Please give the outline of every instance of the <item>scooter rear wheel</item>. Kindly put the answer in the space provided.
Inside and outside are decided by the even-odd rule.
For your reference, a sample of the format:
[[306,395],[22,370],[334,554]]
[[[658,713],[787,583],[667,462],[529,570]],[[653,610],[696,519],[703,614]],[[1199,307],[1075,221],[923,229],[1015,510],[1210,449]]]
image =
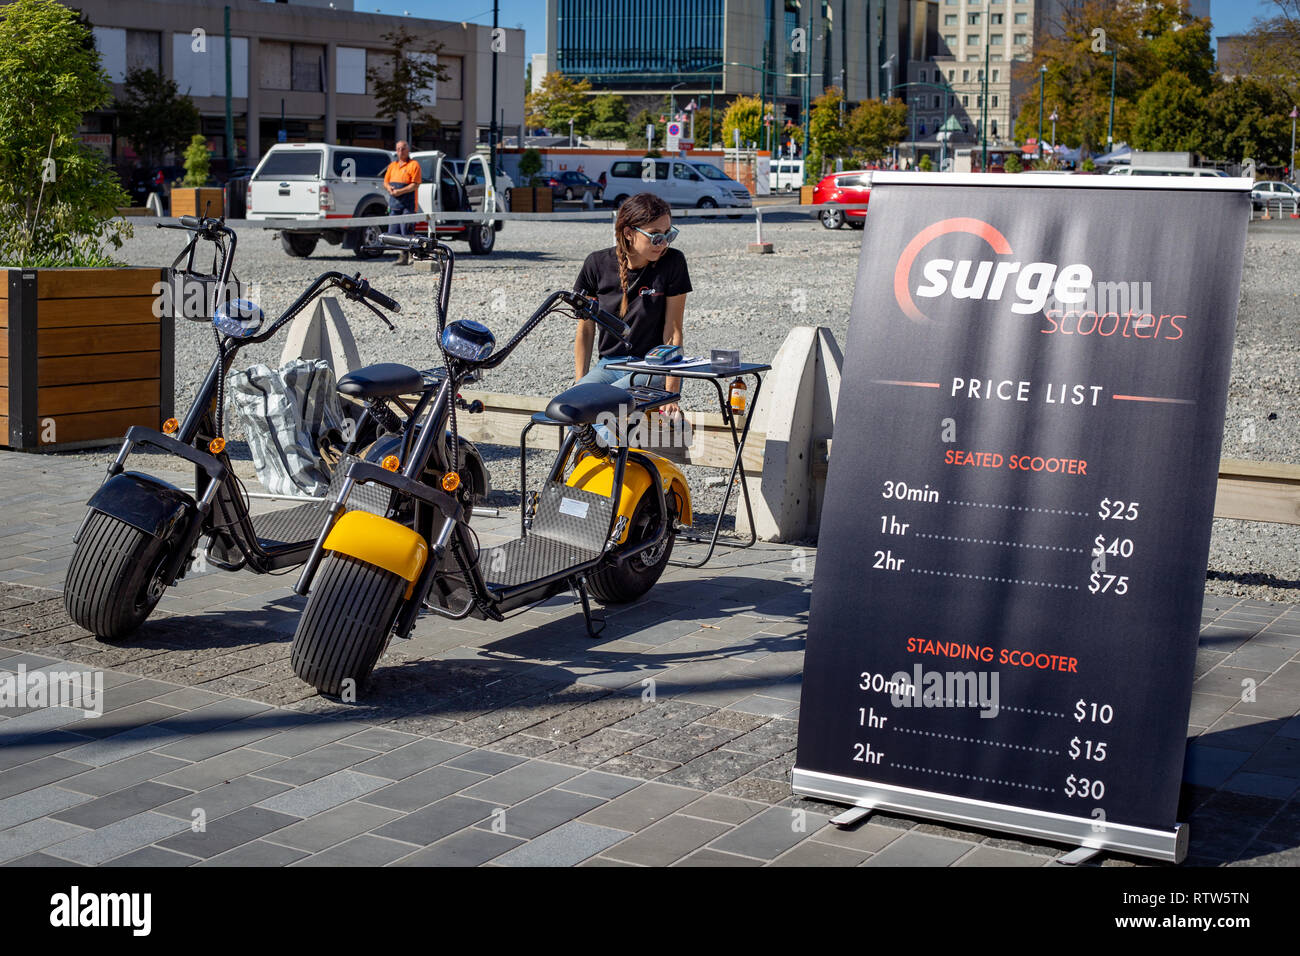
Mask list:
[[65,610],[75,623],[102,639],[117,639],[137,630],[157,604],[165,589],[162,578],[170,552],[168,542],[148,534],[112,516],[93,511],[69,564],[64,593]]
[[[667,538],[659,547],[632,558],[621,566],[612,565],[589,575],[587,585],[592,596],[604,605],[632,602],[650,590],[665,570],[673,548],[674,537],[671,531]],[[632,545],[643,542],[652,537],[659,526],[658,500],[648,491],[638,503],[629,525],[627,544]]]
[[350,556],[331,551],[324,558],[292,642],[291,663],[295,674],[324,694],[341,697],[347,689],[360,692],[387,646],[407,581],[397,575]]

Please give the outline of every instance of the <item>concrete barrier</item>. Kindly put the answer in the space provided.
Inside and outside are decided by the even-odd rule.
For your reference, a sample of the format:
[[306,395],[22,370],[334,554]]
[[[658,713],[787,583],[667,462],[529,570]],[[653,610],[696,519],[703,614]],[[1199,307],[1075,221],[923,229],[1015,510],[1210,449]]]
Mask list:
[[[823,327],[794,327],[771,363],[751,425],[751,442],[755,432],[763,436],[762,469],[746,478],[754,513],[754,530],[762,540],[777,541],[805,540],[816,536],[824,493],[825,471],[816,467],[818,457],[824,463],[835,420],[843,357],[831,331]],[[737,516],[737,532],[743,535],[750,531],[747,518],[742,511]]]

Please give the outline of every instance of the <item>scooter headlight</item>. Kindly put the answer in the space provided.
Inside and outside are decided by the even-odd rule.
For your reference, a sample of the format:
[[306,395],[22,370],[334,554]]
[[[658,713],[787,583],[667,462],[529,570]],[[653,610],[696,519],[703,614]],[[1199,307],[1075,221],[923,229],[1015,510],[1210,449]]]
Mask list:
[[481,362],[491,355],[495,346],[495,338],[487,327],[473,320],[458,320],[446,326],[442,338],[442,347],[448,353],[467,362]]
[[213,316],[213,322],[218,331],[233,338],[247,338],[256,334],[264,321],[264,315],[259,306],[249,300],[241,299],[233,299],[219,306]]

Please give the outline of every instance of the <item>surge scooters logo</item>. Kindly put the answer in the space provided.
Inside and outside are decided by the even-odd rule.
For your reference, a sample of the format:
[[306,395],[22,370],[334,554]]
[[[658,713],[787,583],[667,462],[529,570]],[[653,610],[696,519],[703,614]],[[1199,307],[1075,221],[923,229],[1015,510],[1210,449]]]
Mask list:
[[974,218],[959,217],[939,221],[920,231],[907,245],[900,256],[894,274],[894,293],[901,310],[913,322],[926,323],[931,320],[917,305],[913,297],[936,298],[948,295],[955,299],[1000,301],[1011,285],[1018,300],[1010,305],[1013,312],[1026,315],[1042,312],[1051,297],[1062,303],[1078,303],[1086,300],[1093,283],[1093,270],[1085,264],[1073,264],[1062,267],[1052,263],[986,259],[982,260],[935,258],[923,260],[922,273],[926,282],[912,293],[911,272],[922,250],[935,239],[954,233],[966,233],[984,240],[997,256],[1012,256],[1012,248],[1005,236],[991,224]]

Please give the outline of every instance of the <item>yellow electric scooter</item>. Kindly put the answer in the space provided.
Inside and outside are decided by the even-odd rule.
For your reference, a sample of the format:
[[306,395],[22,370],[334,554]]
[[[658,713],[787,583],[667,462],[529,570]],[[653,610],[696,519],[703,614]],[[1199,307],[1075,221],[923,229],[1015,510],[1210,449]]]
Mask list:
[[[413,442],[402,442],[405,456],[352,464],[295,590],[309,596],[293,640],[291,659],[295,674],[331,696],[361,689],[393,635],[409,635],[422,608],[451,620],[472,617],[494,620],[568,590],[577,591],[589,635],[595,637],[589,595],[606,604],[633,601],[652,587],[668,564],[677,522],[692,523],[687,480],[673,464],[659,456],[600,438],[593,426],[599,420],[626,421],[678,399],[678,393],[647,387],[620,388],[598,384],[575,385],[551,401],[543,421],[570,427],[542,491],[529,502],[528,517],[519,539],[482,551],[470,526],[473,505],[460,478],[456,424],[457,389],[466,378],[499,366],[544,317],[554,312],[591,320],[627,343],[628,325],[579,294],[559,290],[551,294],[499,352],[491,331],[474,321],[445,322],[445,309],[438,309],[440,345],[447,372],[438,396],[430,403]],[[375,484],[394,492],[392,509],[414,507],[414,522],[407,524],[363,510],[348,510],[348,496],[361,484]],[[446,261],[449,280],[454,253],[443,243],[425,238],[389,238],[389,245],[401,240],[415,257]],[[444,474],[441,490],[418,480],[430,466]],[[433,440],[450,429],[452,442]]]

